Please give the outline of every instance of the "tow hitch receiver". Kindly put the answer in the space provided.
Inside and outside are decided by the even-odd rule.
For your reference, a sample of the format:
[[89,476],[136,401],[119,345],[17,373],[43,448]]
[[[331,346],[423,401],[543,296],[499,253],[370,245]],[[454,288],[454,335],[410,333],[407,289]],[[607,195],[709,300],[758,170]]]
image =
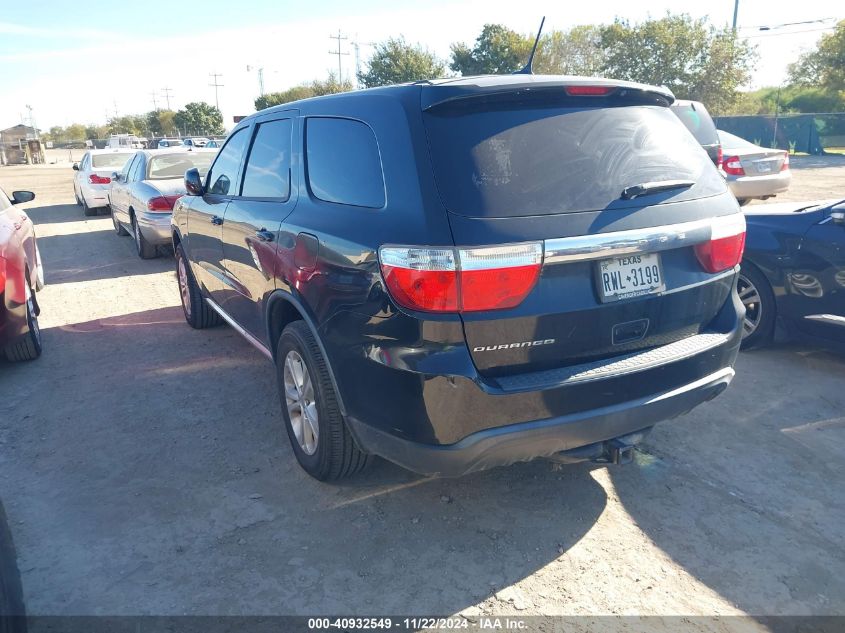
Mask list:
[[572,449],[559,452],[547,458],[558,463],[574,463],[586,461],[590,461],[595,463],[623,465],[633,463],[635,447],[647,436],[651,429],[649,428],[630,434]]
[[632,463],[634,458],[634,444],[627,442],[621,438],[615,438],[605,442],[605,454],[608,463],[616,464],[620,465]]

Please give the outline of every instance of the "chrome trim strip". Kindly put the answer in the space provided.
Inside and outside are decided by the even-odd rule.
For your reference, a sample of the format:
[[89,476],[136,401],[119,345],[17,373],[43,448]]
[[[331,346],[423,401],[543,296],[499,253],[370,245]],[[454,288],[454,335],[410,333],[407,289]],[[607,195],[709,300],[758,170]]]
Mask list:
[[211,298],[205,298],[205,300],[212,309],[213,309],[234,329],[272,362],[273,358],[272,354],[258,339],[253,336],[242,327],[218,305]]
[[[698,244],[710,240],[713,230],[713,224],[720,223],[720,218],[710,219],[655,227],[545,240],[545,263],[562,263],[595,260],[647,252],[656,252]],[[722,217],[734,219],[731,215]]]
[[812,320],[834,325],[845,326],[845,316],[836,315],[832,314],[817,314],[813,315],[808,315],[803,318],[807,319]]

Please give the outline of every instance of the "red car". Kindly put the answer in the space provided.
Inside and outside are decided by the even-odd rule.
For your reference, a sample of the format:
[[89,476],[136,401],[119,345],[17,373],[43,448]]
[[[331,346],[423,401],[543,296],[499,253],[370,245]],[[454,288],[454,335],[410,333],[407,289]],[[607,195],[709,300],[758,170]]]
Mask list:
[[0,188],[0,349],[10,361],[32,360],[40,356],[42,349],[41,335],[37,320],[39,309],[35,293],[43,287],[43,272],[32,221],[25,212],[14,205],[32,201],[36,195],[28,191],[14,191],[11,199]]

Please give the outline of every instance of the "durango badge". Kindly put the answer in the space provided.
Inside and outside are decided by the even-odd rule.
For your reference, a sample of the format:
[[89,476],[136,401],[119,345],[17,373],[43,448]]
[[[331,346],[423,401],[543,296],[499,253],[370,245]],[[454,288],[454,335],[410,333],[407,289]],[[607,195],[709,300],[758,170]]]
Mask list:
[[472,352],[491,351],[520,348],[547,345],[555,343],[555,339],[546,339],[544,340],[530,341],[496,345],[474,347]]

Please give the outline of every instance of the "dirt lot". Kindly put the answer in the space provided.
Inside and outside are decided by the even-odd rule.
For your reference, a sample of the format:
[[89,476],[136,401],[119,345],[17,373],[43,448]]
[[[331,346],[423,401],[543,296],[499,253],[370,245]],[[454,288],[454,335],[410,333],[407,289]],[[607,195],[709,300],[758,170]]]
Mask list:
[[[0,168],[0,187],[33,189],[39,197],[28,207],[37,227],[48,285],[40,295],[45,354],[33,364],[0,364],[0,495],[17,549],[27,608],[31,614],[455,614],[845,614],[845,486],[845,359],[814,348],[793,345],[740,355],[735,382],[725,394],[678,420],[659,425],[631,466],[607,468],[587,465],[563,467],[542,460],[451,480],[422,479],[384,462],[360,478],[336,487],[307,478],[296,464],[282,427],[271,366],[230,328],[191,331],[181,315],[171,256],[145,262],[135,256],[130,239],[116,237],[107,216],[86,220],[73,202],[69,168]],[[845,166],[804,167],[797,161],[790,196],[845,197]]]

